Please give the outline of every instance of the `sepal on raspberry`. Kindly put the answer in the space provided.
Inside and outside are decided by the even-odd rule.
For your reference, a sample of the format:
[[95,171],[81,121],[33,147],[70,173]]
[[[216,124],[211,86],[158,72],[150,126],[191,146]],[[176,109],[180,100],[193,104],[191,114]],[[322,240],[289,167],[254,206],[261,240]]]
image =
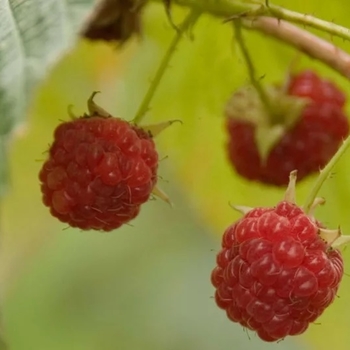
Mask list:
[[85,117],[89,117],[96,116],[105,118],[109,118],[112,117],[111,114],[104,109],[100,106],[95,103],[94,98],[100,91],[94,91],[90,96],[87,102],[87,105],[89,113],[88,115],[85,115]]
[[182,125],[182,121],[177,119],[173,119],[175,120],[171,120],[163,122],[156,124],[148,125],[144,125],[143,124],[142,129],[149,133],[152,138],[153,138],[159,135],[160,134],[167,128],[173,124],[177,122],[181,123]]

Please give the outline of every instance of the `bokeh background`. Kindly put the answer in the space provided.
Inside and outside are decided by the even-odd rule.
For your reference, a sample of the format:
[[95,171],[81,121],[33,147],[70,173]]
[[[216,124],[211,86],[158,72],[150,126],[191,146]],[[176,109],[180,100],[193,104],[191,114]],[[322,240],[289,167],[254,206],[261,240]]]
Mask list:
[[[145,14],[143,40],[133,40],[122,50],[107,45],[82,42],[56,66],[39,88],[28,113],[28,122],[11,146],[11,190],[1,205],[1,228],[0,289],[3,299],[2,316],[8,341],[13,350],[179,350],[312,349],[348,349],[350,341],[350,278],[345,276],[337,300],[303,336],[287,339],[277,344],[266,344],[226,319],[225,314],[215,306],[210,278],[222,232],[239,216],[230,208],[229,203],[256,206],[272,206],[283,196],[283,190],[250,183],[238,177],[227,163],[224,150],[223,107],[233,90],[248,82],[245,66],[233,41],[231,26],[204,15],[193,30],[194,40],[184,39],[176,53],[146,116],[145,123],[181,118],[183,125],[175,124],[158,137],[157,142],[162,160],[159,173],[162,177],[161,184],[174,203],[174,208],[159,200],[147,202],[138,218],[130,225],[111,233],[83,232],[66,227],[54,219],[42,204],[37,176],[54,129],[60,120],[68,120],[67,105],[74,104],[74,112],[81,115],[86,109],[86,99],[95,89],[102,92],[95,101],[116,116],[131,120],[174,33],[167,21],[162,6],[150,5]],[[327,204],[317,211],[318,218],[330,227],[342,226],[344,233],[350,232],[349,200],[350,196],[349,151],[337,165],[333,175],[322,188],[321,195],[327,198]],[[257,33],[247,32],[245,37],[259,73],[267,83],[281,80],[296,51]],[[326,2],[321,8],[317,0],[295,1],[292,5],[294,10],[314,15],[350,27],[348,0]],[[349,91],[349,82],[320,63],[302,57],[299,68],[313,67]],[[298,200],[301,205],[316,178],[312,177],[298,185]],[[350,51],[350,43],[327,37],[346,50]],[[344,250],[345,270],[349,271],[350,253]],[[180,21],[185,12],[174,8],[175,21]],[[291,6],[290,1],[279,1],[282,6]]]

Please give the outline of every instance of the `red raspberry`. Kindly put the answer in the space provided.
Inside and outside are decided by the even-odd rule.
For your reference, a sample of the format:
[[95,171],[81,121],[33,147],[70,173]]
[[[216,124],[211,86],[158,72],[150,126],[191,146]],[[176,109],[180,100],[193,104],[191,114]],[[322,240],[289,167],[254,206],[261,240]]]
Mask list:
[[245,215],[226,229],[222,239],[222,248],[216,257],[217,265],[212,272],[211,281],[216,290],[215,299],[218,306],[225,310],[228,318],[257,333],[262,340],[272,342],[282,339],[289,335],[297,335],[305,332],[311,322],[315,321],[334,300],[343,275],[343,262],[340,252],[332,247],[327,241],[328,236],[333,244],[340,234],[339,230],[326,230],[316,220],[305,213],[302,208],[286,199],[282,201],[272,208],[257,208],[249,210],[245,208]]
[[321,78],[314,72],[310,70],[307,70],[302,72],[297,75],[292,76],[289,82],[288,87],[288,94],[296,96],[309,98],[313,101],[321,104],[326,103],[335,104],[341,108],[345,106],[346,100],[346,96],[335,84],[330,81]]
[[140,210],[140,205],[147,201],[157,181],[158,156],[152,136],[142,129],[123,120],[99,115],[100,110],[95,110],[92,116],[86,116],[62,123],[56,129],[54,135],[54,141],[49,150],[49,155],[40,172],[40,178],[44,204],[49,207],[52,215],[71,226],[86,230],[90,229],[108,231],[115,229],[135,218]]
[[[296,120],[291,123],[293,116],[288,114],[292,106],[287,104],[278,109],[282,115],[270,120],[270,126],[266,125],[268,117],[264,116],[265,120],[255,120],[245,115],[257,113],[261,106],[256,106],[256,101],[247,94],[241,97],[242,92],[238,91],[229,103],[226,112],[226,126],[229,136],[227,147],[229,160],[239,174],[247,179],[273,185],[282,186],[287,184],[289,173],[293,170],[298,169],[298,180],[317,172],[326,165],[349,133],[349,123],[343,109],[346,99],[344,94],[332,83],[319,77],[313,71],[305,71],[297,75],[292,76],[285,90],[273,95],[272,103],[279,104],[283,98],[293,98],[297,100],[306,99],[306,103],[298,113]],[[243,107],[239,111],[235,105],[239,97],[248,99]],[[261,144],[268,141],[271,137],[275,137],[272,142],[268,143],[268,151],[262,155]],[[263,137],[259,136],[259,127],[263,132]],[[275,131],[279,133],[277,137],[273,136]],[[249,110],[255,104],[254,111]]]

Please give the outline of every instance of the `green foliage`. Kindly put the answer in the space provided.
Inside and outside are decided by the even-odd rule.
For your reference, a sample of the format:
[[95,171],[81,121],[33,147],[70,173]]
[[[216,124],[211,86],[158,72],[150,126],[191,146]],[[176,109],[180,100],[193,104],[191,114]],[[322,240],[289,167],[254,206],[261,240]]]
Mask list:
[[[51,244],[36,256],[29,273],[23,276],[9,297],[4,309],[9,341],[15,350],[37,349],[64,350],[165,350],[225,350],[233,347],[237,350],[256,349],[303,350],[303,346],[289,339],[280,344],[269,344],[260,342],[257,337],[247,335],[241,327],[230,324],[211,298],[212,294],[209,277],[216,254],[211,249],[217,245],[209,236],[209,232],[194,221],[190,214],[190,208],[184,204],[172,210],[161,202],[153,202],[144,208],[141,218],[130,227],[125,227],[111,234],[79,232],[69,229],[56,235]],[[168,185],[167,189],[176,203],[184,203],[185,199],[179,194],[180,188]],[[53,235],[52,228],[47,234]]]
[[75,40],[76,31],[84,20],[88,10],[91,6],[93,0],[28,0],[24,1],[10,0],[0,0],[0,21],[1,25],[0,36],[0,168],[0,197],[3,192],[7,181],[7,164],[5,148],[11,133],[17,125],[26,119],[31,99],[39,81],[45,77],[53,64],[58,62],[59,58],[71,47]]

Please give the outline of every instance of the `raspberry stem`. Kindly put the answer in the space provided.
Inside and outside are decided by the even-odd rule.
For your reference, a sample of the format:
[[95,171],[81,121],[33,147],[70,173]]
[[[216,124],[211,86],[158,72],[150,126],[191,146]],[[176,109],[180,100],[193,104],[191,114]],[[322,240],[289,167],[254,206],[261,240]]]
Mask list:
[[270,15],[278,19],[282,19],[291,22],[323,31],[327,33],[341,38],[346,40],[350,40],[350,29],[341,26],[334,23],[323,20],[307,14],[303,14],[293,11],[284,8],[276,5],[269,4],[266,7],[267,11],[266,15]]
[[[241,1],[237,0],[171,0],[171,3],[179,5],[185,7],[196,9],[201,12],[205,12],[218,17],[229,17],[237,15],[244,13],[248,13],[251,15],[256,15],[262,12],[265,12],[266,10],[265,6],[256,2]],[[164,3],[164,0],[152,0],[159,3],[159,2]],[[166,1],[169,2],[169,0]]]
[[[220,0],[172,0],[173,3],[182,6],[195,9],[204,13],[208,13],[216,17],[226,18],[226,21],[239,18],[244,19],[243,25],[248,28],[257,30],[279,39],[285,43],[295,47],[300,51],[323,62],[346,77],[350,79],[350,62],[349,55],[332,44],[327,41],[322,39],[306,30],[291,24],[290,22],[320,30],[332,36],[336,36],[346,40],[350,40],[350,29],[325,20],[322,20],[313,16],[286,9],[282,7],[271,4],[265,0],[265,4],[254,1]],[[152,0],[156,2],[162,2],[165,0]]]
[[179,27],[164,56],[157,70],[153,80],[146,94],[143,99],[135,116],[132,123],[139,124],[147,112],[151,101],[154,96],[157,89],[164,74],[175,51],[184,33],[196,22],[199,17],[201,13],[197,9],[193,9],[184,20]]
[[[320,19],[314,16],[301,13],[287,9],[283,7],[271,4],[269,0],[264,3],[252,0],[248,1],[230,0],[171,0],[172,3],[185,7],[196,9],[199,11],[207,13],[217,17],[225,17],[227,18],[241,16],[252,19],[261,16],[267,16],[276,18],[280,20],[284,20],[305,26],[320,30],[333,36],[336,36],[346,40],[350,40],[350,29],[336,24],[332,22]],[[164,2],[164,0],[152,0],[155,2]]]
[[241,28],[241,21],[235,19],[234,23],[236,40],[240,48],[247,66],[249,76],[252,84],[256,90],[267,111],[269,115],[273,116],[274,112],[272,104],[266,92],[260,82],[256,77],[255,68],[248,50],[245,44]]
[[312,188],[309,194],[303,207],[304,211],[308,214],[312,211],[313,205],[320,189],[329,176],[332,170],[336,164],[350,146],[350,136],[348,136],[336,153],[328,163],[321,171]]
[[339,73],[347,78],[350,78],[350,55],[333,44],[305,30],[287,22],[273,18],[265,17],[261,17],[253,19],[245,19],[241,21],[244,27],[248,29],[257,30],[278,39],[287,44],[296,48],[301,52],[324,63]]

